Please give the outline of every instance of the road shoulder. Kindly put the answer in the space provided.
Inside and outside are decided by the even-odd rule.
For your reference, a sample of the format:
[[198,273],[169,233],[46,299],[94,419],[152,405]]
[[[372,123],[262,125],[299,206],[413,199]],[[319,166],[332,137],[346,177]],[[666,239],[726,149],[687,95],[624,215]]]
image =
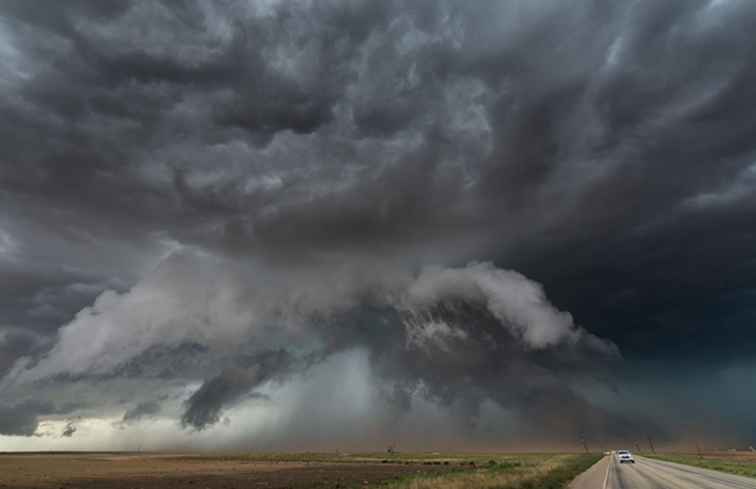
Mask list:
[[584,472],[575,478],[568,486],[569,489],[605,489],[607,472],[611,456],[604,456],[604,457]]

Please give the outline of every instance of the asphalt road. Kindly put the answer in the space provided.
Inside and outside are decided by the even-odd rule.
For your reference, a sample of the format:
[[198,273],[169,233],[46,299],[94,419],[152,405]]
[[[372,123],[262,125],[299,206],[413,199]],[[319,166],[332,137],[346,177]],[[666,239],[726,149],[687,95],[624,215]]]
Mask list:
[[570,485],[570,489],[756,489],[756,479],[738,476],[710,470],[640,457],[636,457],[636,464],[618,464],[613,456],[607,456],[579,477]]

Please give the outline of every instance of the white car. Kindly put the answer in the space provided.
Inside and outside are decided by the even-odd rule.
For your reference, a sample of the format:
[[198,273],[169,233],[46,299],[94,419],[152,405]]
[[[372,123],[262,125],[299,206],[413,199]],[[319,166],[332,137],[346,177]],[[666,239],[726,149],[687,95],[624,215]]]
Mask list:
[[616,456],[619,463],[635,463],[635,461],[631,453],[627,450],[619,450],[616,452]]

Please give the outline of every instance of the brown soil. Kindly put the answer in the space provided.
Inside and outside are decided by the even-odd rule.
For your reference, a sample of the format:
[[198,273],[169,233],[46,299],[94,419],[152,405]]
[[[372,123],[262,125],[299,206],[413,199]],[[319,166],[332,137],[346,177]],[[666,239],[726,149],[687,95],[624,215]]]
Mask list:
[[445,466],[397,463],[313,462],[266,462],[254,461],[241,457],[218,457],[163,455],[44,454],[0,454],[0,489],[176,489],[180,488],[209,489],[257,488],[261,489],[346,488],[378,483],[417,473],[437,473],[450,469]]

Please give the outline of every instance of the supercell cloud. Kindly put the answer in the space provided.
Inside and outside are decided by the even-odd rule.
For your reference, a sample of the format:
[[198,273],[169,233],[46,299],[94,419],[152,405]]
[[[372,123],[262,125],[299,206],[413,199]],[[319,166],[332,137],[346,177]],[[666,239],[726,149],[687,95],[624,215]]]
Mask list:
[[738,0],[700,1],[299,1],[141,2],[80,0],[47,4],[10,0],[0,4],[0,444],[0,448],[226,448],[549,447],[641,441],[652,435],[660,445],[684,443],[695,435],[717,444],[752,444],[756,435],[755,397],[742,393],[754,373],[756,170],[756,38],[752,34],[756,5]]

